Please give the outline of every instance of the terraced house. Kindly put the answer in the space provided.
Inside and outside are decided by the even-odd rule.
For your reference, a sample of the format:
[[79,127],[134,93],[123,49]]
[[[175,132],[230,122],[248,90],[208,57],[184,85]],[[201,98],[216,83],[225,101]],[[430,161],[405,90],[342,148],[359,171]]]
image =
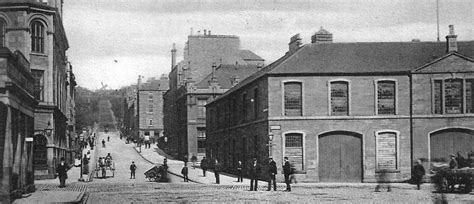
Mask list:
[[[458,42],[452,26],[445,42],[391,42],[337,43],[332,41],[332,34],[322,28],[312,36],[311,44],[302,45],[299,34],[291,38],[288,52],[279,59],[241,82],[207,105],[207,156],[220,159],[230,172],[240,159],[245,163],[255,156],[262,162],[269,156],[282,165],[285,155],[296,166],[298,181],[323,182],[374,182],[381,178],[393,181],[402,181],[410,178],[412,162],[420,157],[431,161],[437,159],[446,159],[450,153],[472,151],[474,146],[474,116],[473,112],[474,98],[474,41]],[[425,162],[425,168],[429,168],[430,162]]]

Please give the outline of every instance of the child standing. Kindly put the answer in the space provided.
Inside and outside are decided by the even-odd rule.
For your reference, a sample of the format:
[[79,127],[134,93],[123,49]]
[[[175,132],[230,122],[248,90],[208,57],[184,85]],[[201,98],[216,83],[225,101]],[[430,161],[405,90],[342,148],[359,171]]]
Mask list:
[[189,181],[188,176],[188,169],[187,164],[188,163],[184,162],[184,167],[182,169],[181,174],[182,174],[184,178],[184,182],[188,182]]

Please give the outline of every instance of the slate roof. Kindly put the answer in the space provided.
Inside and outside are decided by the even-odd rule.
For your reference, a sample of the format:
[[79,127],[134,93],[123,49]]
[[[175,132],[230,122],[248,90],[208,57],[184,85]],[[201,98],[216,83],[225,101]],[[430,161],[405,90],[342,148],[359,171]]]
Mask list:
[[248,61],[246,60],[259,61],[263,61],[265,60],[253,52],[249,50],[241,50],[239,51],[239,55],[243,60]]
[[[244,79],[258,71],[258,69],[256,65],[220,65],[220,66],[216,68],[215,75],[218,85],[225,89],[230,89],[232,86],[232,79],[236,76],[238,76],[240,81],[243,81]],[[208,88],[212,77],[212,73],[207,76],[200,82],[196,85],[199,88]]]

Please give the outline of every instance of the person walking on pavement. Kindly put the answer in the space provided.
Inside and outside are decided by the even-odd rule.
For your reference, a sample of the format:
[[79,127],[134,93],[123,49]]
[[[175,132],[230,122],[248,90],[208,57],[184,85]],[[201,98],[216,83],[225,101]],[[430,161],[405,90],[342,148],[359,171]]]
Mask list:
[[103,148],[105,148],[105,140],[103,138],[102,143]]
[[214,168],[214,172],[216,183],[216,184],[220,184],[220,177],[219,173],[221,168],[221,164],[219,163],[217,159],[215,159]]
[[88,174],[89,172],[89,168],[88,163],[89,165],[89,160],[87,156],[87,154],[84,154],[82,161],[83,165],[83,174]]
[[107,136],[107,140],[109,143],[110,139],[110,136]]
[[239,159],[237,167],[237,171],[238,181],[236,182],[243,182],[242,171],[243,166],[241,161]]
[[65,188],[65,184],[67,177],[67,172],[71,167],[66,164],[65,159],[66,158],[62,157],[60,159],[60,165],[59,163],[56,169],[57,174],[60,181],[60,183],[59,187],[63,188],[64,186]]
[[203,177],[206,177],[207,164],[207,160],[206,157],[203,157],[202,161],[201,159],[201,163],[200,165],[203,171]]
[[285,162],[283,166],[283,170],[286,186],[286,190],[284,191],[291,191],[290,178],[291,173],[292,175],[291,165],[289,161],[288,162],[288,157],[284,157],[284,160]]
[[417,189],[420,190],[420,187],[422,179],[425,174],[425,170],[422,164],[421,165],[421,160],[417,160],[413,168],[412,174],[413,182],[417,185]]
[[197,161],[197,158],[195,154],[193,154],[191,158],[192,164],[193,169],[195,169],[195,166],[197,165],[195,165]]
[[271,185],[273,181],[273,188],[275,192],[276,190],[276,181],[277,167],[275,161],[274,162],[272,158],[269,158],[268,171],[269,180],[268,181],[268,186],[267,191],[271,191]]
[[187,164],[188,163],[184,162],[184,166],[181,171],[182,176],[183,174],[184,182],[188,182],[189,181],[188,174],[188,169]]
[[130,179],[133,179],[131,178],[135,179],[135,172],[137,168],[137,167],[134,162],[133,160],[132,163],[130,166]]
[[260,166],[257,162],[257,159],[255,158],[253,158],[253,162],[252,163],[249,167],[250,179],[250,191],[257,191],[258,187],[258,176],[260,172]]

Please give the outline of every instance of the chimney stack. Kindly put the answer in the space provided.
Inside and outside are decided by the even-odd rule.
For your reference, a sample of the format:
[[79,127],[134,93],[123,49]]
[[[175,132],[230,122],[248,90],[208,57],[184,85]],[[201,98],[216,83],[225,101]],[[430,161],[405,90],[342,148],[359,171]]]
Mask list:
[[211,30],[209,30],[208,33],[208,35],[211,35]]
[[172,48],[171,52],[172,58],[171,65],[171,69],[173,69],[175,67],[176,63],[176,47],[174,42]]
[[216,64],[214,61],[212,64],[212,73],[211,82],[216,82],[217,81],[216,78],[215,74],[216,70]]
[[206,29],[204,29],[204,35],[207,35]]
[[233,86],[237,85],[240,81],[240,79],[238,75],[237,75],[233,76],[233,77],[231,81],[231,85]]
[[321,26],[319,31],[314,34],[311,38],[311,43],[331,43],[333,41],[333,37],[332,33],[331,33],[326,30]]
[[297,34],[295,35],[290,38],[289,47],[289,52],[291,53],[297,50],[298,50],[298,49],[301,45],[302,44],[300,34]]
[[455,35],[454,31],[454,27],[453,25],[449,25],[449,33],[446,37],[447,45],[447,52],[454,52],[458,51],[457,42],[457,35]]

